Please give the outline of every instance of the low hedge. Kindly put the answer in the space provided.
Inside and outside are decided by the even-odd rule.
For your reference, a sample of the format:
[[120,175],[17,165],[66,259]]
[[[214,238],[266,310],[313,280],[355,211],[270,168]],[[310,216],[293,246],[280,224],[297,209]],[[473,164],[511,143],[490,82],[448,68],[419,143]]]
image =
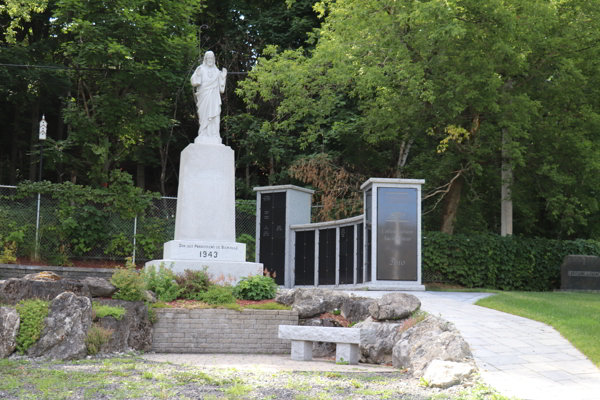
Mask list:
[[515,236],[504,237],[490,234],[466,235],[449,235],[439,232],[423,233],[422,250],[422,275],[439,277],[441,281],[471,288],[476,287],[505,290],[532,291],[549,291],[560,287],[560,267],[566,255],[593,255],[600,256],[600,242],[589,240],[564,241],[539,238],[526,238]]

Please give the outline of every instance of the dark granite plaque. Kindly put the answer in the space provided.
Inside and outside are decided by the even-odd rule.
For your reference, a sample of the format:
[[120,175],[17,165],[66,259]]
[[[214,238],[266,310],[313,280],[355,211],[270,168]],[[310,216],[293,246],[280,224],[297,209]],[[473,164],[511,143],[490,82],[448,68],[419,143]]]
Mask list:
[[278,285],[284,285],[285,281],[285,218],[286,196],[285,192],[277,193],[262,193],[261,198],[260,221],[260,233],[259,258],[257,261],[263,264],[265,269],[275,276],[275,280]]
[[315,263],[315,230],[311,231],[300,231],[296,232],[295,257],[295,285],[314,285]]
[[319,230],[319,262],[318,285],[336,285],[336,231],[335,227],[330,229],[323,229]]
[[403,188],[378,188],[377,209],[377,280],[392,280],[413,281],[417,280],[417,200],[417,189]]
[[595,256],[573,255],[569,255],[564,258],[561,268],[561,290],[591,290],[600,291],[600,257]]
[[357,283],[363,283],[363,279],[364,279],[363,275],[364,257],[364,243],[363,239],[364,233],[363,234],[364,224],[357,224]]
[[339,284],[352,284],[354,280],[354,226],[348,226],[344,227],[340,227],[340,234],[339,245],[340,249],[339,254]]

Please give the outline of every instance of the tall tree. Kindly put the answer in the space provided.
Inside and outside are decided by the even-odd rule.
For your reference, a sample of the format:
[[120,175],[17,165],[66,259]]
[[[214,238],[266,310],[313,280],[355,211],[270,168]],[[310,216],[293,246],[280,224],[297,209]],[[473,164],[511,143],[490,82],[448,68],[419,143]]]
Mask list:
[[[583,65],[597,59],[600,30],[593,17],[600,9],[600,4],[579,1],[485,1],[344,0],[319,2],[317,6],[324,17],[324,24],[314,37],[316,44],[314,50],[272,51],[259,61],[251,79],[243,83],[243,92],[250,103],[256,98],[277,103],[273,130],[282,136],[298,130],[307,143],[327,143],[332,136],[347,138],[360,135],[365,148],[397,149],[396,157],[386,157],[390,167],[402,166],[394,175],[423,177],[427,179],[429,192],[425,209],[438,209],[439,228],[451,234],[460,217],[460,209],[469,210],[471,203],[461,201],[464,194],[495,204],[496,213],[500,214],[500,195],[502,160],[508,158],[516,172],[512,188],[516,216],[522,216],[520,208],[529,206],[522,196],[532,186],[520,186],[524,180],[518,175],[524,171],[528,178],[547,169],[530,170],[533,160],[544,154],[530,152],[533,140],[543,137],[542,122],[551,116],[574,112],[548,98],[553,91],[547,81],[561,79],[571,91],[562,91],[563,102],[578,104],[580,135],[586,138],[596,133],[582,127],[597,118],[597,98],[580,90],[585,79],[597,79],[599,69]],[[584,222],[586,213],[597,211],[593,201],[584,201],[590,185],[564,199],[564,185],[552,193],[565,160],[551,158],[555,179],[546,172],[550,185],[543,194],[538,191],[546,206],[535,210],[562,230],[573,233],[576,225]],[[598,155],[594,142],[569,134],[560,137],[570,149],[586,160]],[[596,162],[578,166],[571,174],[582,174],[595,181],[590,171],[599,172]],[[495,175],[493,188],[484,194],[474,191],[482,185],[477,181]],[[531,231],[535,221],[515,225],[523,232]],[[487,229],[501,229],[488,218]],[[502,132],[507,132],[512,140],[502,143]],[[571,130],[576,121],[569,118]],[[565,209],[574,215],[566,218]]]

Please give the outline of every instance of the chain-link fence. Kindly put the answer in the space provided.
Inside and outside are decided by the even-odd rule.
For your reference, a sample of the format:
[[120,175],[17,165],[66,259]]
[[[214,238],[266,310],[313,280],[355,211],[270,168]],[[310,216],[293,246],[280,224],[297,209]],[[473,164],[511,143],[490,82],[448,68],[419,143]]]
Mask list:
[[[100,259],[123,260],[127,257],[133,257],[137,262],[162,258],[163,243],[174,238],[177,199],[172,197],[163,197],[155,200],[144,215],[139,215],[132,219],[124,219],[117,213],[104,209],[102,204],[97,203],[80,206],[72,215],[60,215],[58,200],[46,195],[38,195],[21,198],[15,197],[16,186],[0,186],[0,245],[14,241],[18,244],[16,256],[37,256],[55,265],[65,265],[69,259]],[[256,225],[256,217],[248,211],[247,202],[243,212],[236,209],[236,237],[247,235],[245,242],[254,241]]]

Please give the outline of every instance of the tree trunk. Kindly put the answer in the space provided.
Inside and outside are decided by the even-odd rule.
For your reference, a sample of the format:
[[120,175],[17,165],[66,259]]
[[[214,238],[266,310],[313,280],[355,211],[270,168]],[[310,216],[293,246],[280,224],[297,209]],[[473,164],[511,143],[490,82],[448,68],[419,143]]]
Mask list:
[[13,129],[11,144],[10,170],[9,173],[10,174],[9,181],[10,185],[15,186],[16,184],[17,154],[18,156],[19,139],[18,135],[19,129],[18,130],[20,104],[15,104],[14,122]]
[[275,174],[275,162],[273,157],[271,156],[269,159],[270,166],[269,167],[269,183],[273,183],[272,182],[271,180],[274,178]]
[[508,145],[511,139],[507,129],[502,129],[502,168],[501,175],[502,179],[501,194],[501,236],[513,235],[513,211],[511,195],[511,187],[513,179],[513,170],[508,153],[507,145]]
[[139,162],[137,164],[136,178],[137,186],[143,190],[145,190],[145,166],[143,163]]
[[[29,180],[35,183],[36,179],[36,175],[38,156],[35,151],[35,147],[39,142],[39,122],[40,118],[39,113],[39,99],[35,99],[32,104],[31,109],[31,128],[30,147]],[[41,175],[39,179],[41,182]]]
[[399,155],[397,165],[397,178],[401,178],[402,176],[402,170],[407,160],[407,159],[411,145],[412,147],[413,140],[408,140],[410,141],[403,140],[401,146],[399,153]]
[[[65,128],[63,111],[65,107],[65,101],[61,99],[59,106],[59,115],[57,127],[57,141],[61,141],[64,140],[64,132]],[[57,183],[63,183],[64,166],[63,162],[58,162],[57,167]],[[64,98],[66,98],[69,96],[69,92],[63,92]]]
[[459,178],[453,181],[448,190],[448,192],[445,196],[444,201],[442,221],[440,231],[451,235],[453,234],[454,224],[456,217],[461,196],[461,192],[463,184],[463,180]]
[[250,165],[248,164],[247,163],[245,169],[246,187],[249,188],[250,186]]

